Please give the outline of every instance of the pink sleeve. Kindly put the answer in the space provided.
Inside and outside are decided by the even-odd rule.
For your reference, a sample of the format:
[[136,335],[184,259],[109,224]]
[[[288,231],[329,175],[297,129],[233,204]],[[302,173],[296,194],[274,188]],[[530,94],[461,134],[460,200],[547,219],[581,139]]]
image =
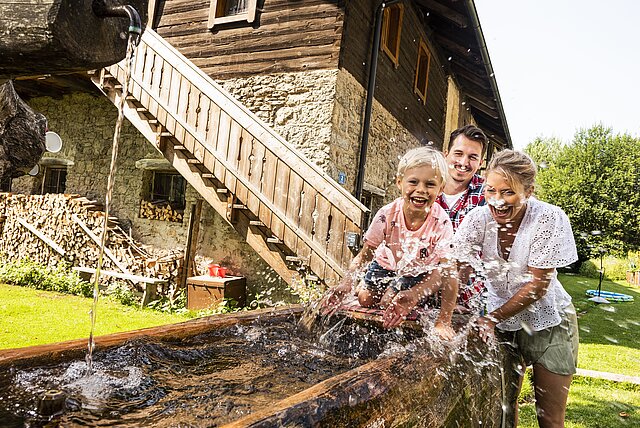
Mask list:
[[367,231],[364,236],[364,241],[373,248],[377,248],[381,243],[384,240],[387,221],[387,212],[382,207],[376,214]]

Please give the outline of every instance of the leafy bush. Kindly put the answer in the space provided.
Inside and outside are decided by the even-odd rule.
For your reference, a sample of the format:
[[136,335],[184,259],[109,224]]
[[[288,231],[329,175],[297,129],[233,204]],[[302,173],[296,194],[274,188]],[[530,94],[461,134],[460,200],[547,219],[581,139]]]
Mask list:
[[134,292],[125,284],[117,282],[107,287],[104,293],[110,298],[124,305],[129,306],[139,306],[141,300],[139,296]]
[[41,265],[33,261],[27,257],[21,260],[4,263],[0,268],[0,282],[16,285],[28,287],[40,290],[53,291],[87,297],[92,297],[93,293],[93,289],[92,285],[81,280],[75,272],[71,272],[68,263],[60,262],[56,268],[52,268]]

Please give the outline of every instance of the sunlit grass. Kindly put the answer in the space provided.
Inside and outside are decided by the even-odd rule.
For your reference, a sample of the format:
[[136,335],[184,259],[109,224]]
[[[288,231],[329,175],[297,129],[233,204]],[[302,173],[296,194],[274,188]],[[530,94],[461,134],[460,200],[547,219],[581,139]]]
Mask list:
[[[565,427],[570,428],[599,428],[622,427],[640,427],[640,385],[635,385],[628,383],[619,383],[582,377],[575,377],[572,383],[569,395]],[[535,405],[532,401],[519,405],[520,413],[520,422],[519,427],[526,428],[533,428],[538,426],[535,414]]]
[[[90,332],[90,321],[89,312],[92,306],[92,299],[52,292],[42,291],[24,287],[0,284],[0,349],[22,347],[63,341],[88,337]],[[141,310],[104,299],[100,299],[98,303],[96,329],[96,336],[185,321],[187,318],[183,315],[167,314],[150,310]]]
[[604,280],[601,289],[634,296],[634,302],[613,303],[608,305],[591,303],[585,293],[589,289],[597,289],[599,280],[570,275],[561,275],[560,279],[566,289],[572,296],[574,304],[578,313],[580,333],[579,359],[578,364],[579,368],[636,376],[640,376],[640,289],[626,285],[623,281],[612,282]]

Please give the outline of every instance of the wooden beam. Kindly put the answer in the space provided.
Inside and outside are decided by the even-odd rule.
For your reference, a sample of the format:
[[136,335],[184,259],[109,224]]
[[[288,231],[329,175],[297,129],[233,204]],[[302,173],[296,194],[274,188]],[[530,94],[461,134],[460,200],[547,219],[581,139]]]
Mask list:
[[418,4],[424,7],[430,12],[434,13],[439,16],[440,16],[453,23],[460,28],[467,28],[469,25],[468,20],[466,16],[450,8],[445,5],[434,0],[415,0]]
[[[72,214],[72,218],[91,239],[100,247],[101,245],[101,239],[91,231],[88,227],[76,214]],[[126,274],[131,275],[131,273],[128,269],[126,265],[118,260],[115,256],[109,249],[105,247],[104,249],[104,253],[122,272]],[[107,222],[105,218],[105,223],[103,227],[107,227]]]
[[186,282],[188,277],[191,276],[192,265],[195,258],[197,247],[197,241],[199,233],[199,227],[202,208],[203,203],[202,199],[198,199],[195,204],[192,204],[191,213],[189,221],[189,226],[187,238],[187,244],[185,252],[183,272],[180,281],[180,288],[186,288]]
[[38,230],[36,227],[30,224],[25,220],[19,217],[18,216],[17,222],[35,235],[48,245],[55,251],[62,256],[63,256],[67,253],[63,248],[58,245],[46,235]]

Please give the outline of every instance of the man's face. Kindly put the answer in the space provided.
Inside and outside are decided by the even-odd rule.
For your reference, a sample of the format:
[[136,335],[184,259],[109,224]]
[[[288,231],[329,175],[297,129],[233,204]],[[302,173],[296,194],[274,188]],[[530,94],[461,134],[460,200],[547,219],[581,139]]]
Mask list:
[[450,177],[455,181],[468,184],[473,176],[479,169],[482,163],[482,144],[472,140],[463,135],[458,135],[453,142],[446,155],[447,162],[449,166]]

